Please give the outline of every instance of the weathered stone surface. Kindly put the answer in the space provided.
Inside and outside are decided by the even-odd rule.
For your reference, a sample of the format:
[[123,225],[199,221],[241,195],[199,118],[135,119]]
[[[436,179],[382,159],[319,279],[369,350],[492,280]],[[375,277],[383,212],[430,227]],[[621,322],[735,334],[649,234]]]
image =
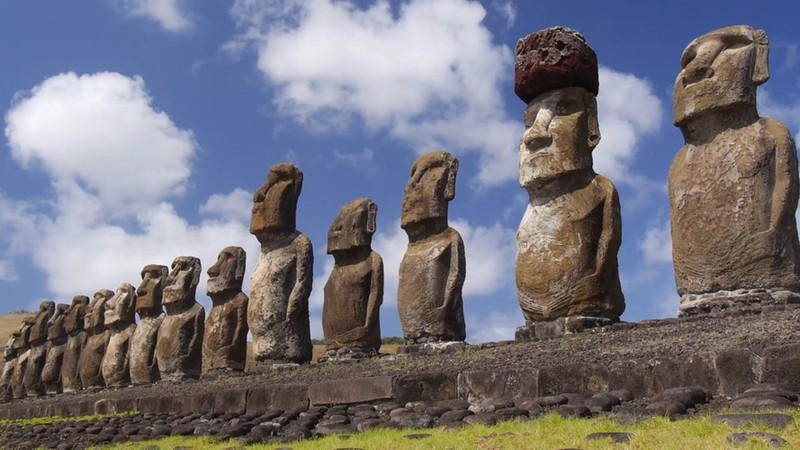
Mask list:
[[781,447],[786,445],[787,441],[780,437],[771,433],[761,432],[740,432],[729,435],[726,439],[726,442],[732,444],[745,444],[753,440],[760,441],[764,444],[770,447]]
[[157,340],[156,355],[160,374],[163,379],[179,380],[186,378],[199,378],[202,367],[202,347],[205,319],[205,310],[195,299],[196,290],[201,273],[201,263],[199,259],[191,256],[179,256],[172,262],[172,270],[166,279],[163,291],[163,304],[166,309],[166,315],[159,328]]
[[86,340],[86,333],[84,327],[84,319],[89,302],[89,297],[81,295],[74,297],[70,306],[66,313],[66,317],[64,321],[64,326],[67,333],[67,342],[65,347],[61,369],[61,380],[63,392],[74,392],[82,389],[82,386],[79,373],[79,362],[81,352]]
[[286,384],[266,386],[251,389],[248,395],[246,410],[248,414],[261,412],[265,412],[269,410],[306,410],[309,404],[309,386],[306,384]]
[[587,45],[584,37],[576,31],[562,27],[553,27],[529,35],[519,40],[516,47],[515,74],[515,93],[524,103],[529,103],[535,98],[545,92],[566,87],[582,87],[597,96],[599,86],[597,57],[593,49]]
[[20,331],[15,329],[9,337],[5,347],[3,356],[4,360],[2,371],[0,374],[0,404],[8,401],[12,398],[11,393],[11,386],[17,355],[16,343],[20,338]]
[[270,170],[267,181],[254,194],[250,231],[261,242],[261,252],[252,279],[247,321],[253,338],[252,349],[256,363],[288,362],[299,363],[310,362],[312,355],[308,302],[313,280],[313,253],[311,243],[307,236],[296,230],[296,204],[302,188],[303,174],[297,167],[287,163],[274,165]]
[[714,363],[719,382],[719,393],[728,396],[735,395],[740,393],[757,381],[757,376],[754,370],[755,364],[755,355],[748,349],[731,348],[714,353]]
[[419,401],[434,402],[453,399],[457,398],[458,390],[458,379],[457,375],[447,373],[432,372],[428,373],[416,373],[396,377],[393,382],[393,396],[399,404],[403,404],[414,401]]
[[463,372],[458,375],[458,396],[472,404],[484,403],[488,400],[510,398],[532,398],[537,396],[539,392],[539,374],[537,370],[528,370],[518,369],[515,370],[472,371]]
[[466,335],[463,307],[462,289],[466,274],[464,243],[458,231],[448,226],[448,204],[455,196],[455,185],[459,161],[449,152],[439,151],[422,155],[413,163],[410,178],[405,190],[401,218],[401,226],[408,235],[409,243],[400,266],[398,289],[398,310],[406,343],[419,343],[445,341],[463,341]]
[[603,364],[575,363],[556,366],[546,367],[539,370],[538,388],[540,395],[552,395],[567,392],[590,394],[607,391],[609,387],[609,375],[608,368]]
[[80,354],[79,365],[79,375],[83,389],[95,389],[105,387],[105,383],[102,374],[102,363],[110,336],[110,332],[104,324],[107,303],[114,295],[113,290],[101,289],[95,293],[92,302],[88,305],[85,316],[86,340]]
[[248,393],[246,389],[229,389],[215,393],[214,412],[242,414],[245,412],[247,403],[247,397]]
[[781,429],[785,428],[794,422],[794,418],[790,415],[773,413],[768,414],[722,414],[711,417],[710,420],[714,422],[722,422],[733,428],[742,427],[749,427],[761,425],[776,429]]
[[211,298],[213,304],[206,322],[203,344],[203,372],[218,371],[244,371],[247,357],[247,334],[249,329],[247,323],[248,296],[241,291],[246,265],[246,252],[240,247],[227,247],[221,251],[215,264],[208,269],[207,293]]
[[768,41],[763,31],[746,26],[735,26],[714,31],[692,41],[681,56],[682,67],[675,84],[674,124],[682,130],[685,144],[673,160],[668,179],[671,210],[671,225],[676,284],[681,298],[680,312],[687,315],[722,302],[748,301],[755,295],[755,301],[782,301],[784,291],[800,291],[800,255],[795,215],[798,199],[798,176],[796,148],[790,132],[780,122],[759,117],[756,107],[756,87],[768,80]]
[[142,281],[137,289],[136,312],[139,316],[139,321],[130,342],[129,361],[130,376],[132,384],[149,384],[158,381],[160,377],[156,356],[157,337],[159,328],[165,316],[162,307],[163,287],[170,270],[167,266],[151,264],[144,267],[141,273]]
[[518,297],[526,322],[552,320],[559,317],[580,315],[597,316],[617,320],[624,310],[625,305],[618,274],[617,253],[621,243],[621,219],[618,193],[610,180],[593,172],[591,152],[600,140],[595,96],[583,88],[571,87],[547,92],[531,102],[525,114],[526,131],[521,139],[519,173],[521,186],[528,192],[530,200],[517,233],[516,280]]
[[768,383],[780,383],[788,389],[796,392],[800,391],[800,344],[790,344],[790,345],[771,347],[764,350],[763,357],[763,366],[761,382]]
[[44,395],[45,389],[41,379],[41,375],[45,365],[47,349],[48,326],[50,318],[55,314],[55,303],[51,301],[45,301],[40,304],[39,310],[34,318],[34,322],[30,330],[29,341],[31,347],[29,353],[24,379],[24,383],[27,397]]
[[312,384],[309,388],[308,394],[312,405],[337,405],[361,403],[392,399],[392,392],[393,376],[379,376],[377,377],[356,378],[328,381]]
[[64,324],[66,313],[70,305],[64,304],[57,304],[54,313],[49,322],[47,341],[47,350],[46,357],[41,377],[46,393],[51,394],[62,393],[61,372],[61,368],[66,347],[67,341],[67,334]]
[[31,328],[34,322],[34,316],[23,318],[23,322],[19,332],[20,337],[14,342],[13,347],[17,355],[10,385],[11,394],[12,398],[17,399],[25,397],[26,394],[24,382],[28,359],[30,352],[30,344],[29,340]]
[[341,210],[329,228],[327,253],[334,256],[334,266],[324,288],[324,302],[322,316],[322,324],[327,350],[337,350],[344,347],[363,349],[377,355],[381,344],[379,311],[383,300],[384,277],[382,257],[371,249],[372,236],[376,229],[377,204],[368,199],[359,199],[346,204]]
[[104,323],[110,334],[107,347],[102,364],[102,373],[107,387],[121,387],[130,384],[129,351],[131,340],[136,328],[135,317],[136,291],[130,283],[123,283],[117,290],[114,296],[107,302]]

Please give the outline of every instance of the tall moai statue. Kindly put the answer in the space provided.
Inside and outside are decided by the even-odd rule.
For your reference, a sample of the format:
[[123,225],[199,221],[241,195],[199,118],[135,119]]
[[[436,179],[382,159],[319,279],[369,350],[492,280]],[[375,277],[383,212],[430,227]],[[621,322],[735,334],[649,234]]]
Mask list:
[[95,293],[91,302],[88,306],[85,316],[86,339],[80,355],[79,364],[79,372],[82,388],[94,390],[104,388],[105,384],[102,373],[102,363],[110,336],[110,331],[105,326],[105,312],[107,308],[107,303],[114,295],[113,291],[106,289],[101,289]]
[[681,129],[685,143],[676,156],[669,171],[669,189],[674,268],[682,315],[692,314],[739,303],[797,301],[800,290],[798,238],[795,215],[798,202],[798,172],[796,147],[791,134],[783,124],[771,119],[759,117],[756,104],[756,88],[768,80],[768,39],[764,32],[747,26],[733,26],[710,32],[692,41],[684,51],[674,93],[674,124]]
[[174,259],[171,271],[167,277],[163,291],[163,304],[166,309],[166,314],[159,328],[156,349],[156,356],[161,378],[174,381],[189,378],[199,378],[202,367],[202,348],[205,319],[205,310],[196,300],[196,290],[201,273],[201,263],[198,258],[189,256],[179,256]]
[[248,323],[253,339],[252,346],[254,358],[257,364],[282,363],[305,363],[310,361],[312,356],[308,300],[311,292],[313,276],[313,255],[311,242],[306,235],[296,230],[296,209],[303,182],[303,173],[292,164],[282,163],[271,167],[266,182],[254,193],[250,231],[262,244],[258,262],[252,276],[250,301],[248,308]]
[[597,112],[598,74],[596,54],[578,32],[556,26],[522,38],[517,44],[515,71],[515,93],[528,105],[524,115],[525,129],[519,148],[519,185],[527,191],[530,199],[517,233],[516,283],[519,302],[529,328],[537,322],[572,316],[587,316],[610,321],[617,321],[625,306],[618,273],[617,255],[621,242],[621,220],[618,193],[611,181],[593,170],[592,152],[600,140]]
[[398,310],[405,340],[409,344],[435,342],[462,341],[466,338],[462,293],[466,272],[464,244],[458,231],[448,226],[448,204],[455,196],[455,189],[458,161],[451,153],[441,151],[421,155],[412,165],[410,178],[405,190],[401,218],[401,226],[408,235],[409,244],[400,266],[398,292]]
[[334,266],[325,286],[322,319],[324,336],[329,358],[354,359],[377,355],[381,345],[379,310],[383,300],[384,280],[383,262],[381,256],[371,248],[372,237],[376,229],[377,204],[368,199],[358,199],[345,204],[329,228],[327,253],[334,257]]
[[41,396],[45,394],[45,389],[41,377],[45,365],[47,353],[47,347],[48,327],[50,319],[55,314],[55,302],[51,301],[45,301],[40,304],[38,313],[34,317],[34,322],[30,330],[29,341],[31,347],[28,358],[24,381],[26,393],[28,397],[37,396]]
[[132,338],[136,328],[135,317],[136,291],[130,283],[124,283],[118,287],[114,296],[108,301],[104,317],[104,324],[110,333],[108,345],[102,363],[102,374],[107,387],[122,387],[130,384],[129,352]]
[[164,284],[169,273],[169,267],[162,265],[151,264],[144,267],[141,273],[142,281],[137,290],[135,309],[139,316],[139,320],[130,342],[129,358],[131,382],[135,385],[156,383],[160,378],[156,357],[156,350],[158,331],[165,316],[162,306],[162,299]]
[[67,333],[64,324],[67,311],[71,305],[65,304],[57,304],[54,313],[49,322],[48,329],[46,358],[43,370],[41,375],[41,379],[47,394],[57,394],[62,392],[62,388],[61,371],[67,343]]
[[16,344],[21,335],[19,330],[14,330],[9,337],[9,338],[5,347],[3,356],[4,360],[2,371],[0,375],[0,403],[8,402],[12,398],[11,393],[11,385],[17,358],[17,351]]
[[207,294],[211,297],[213,304],[206,322],[203,346],[203,373],[234,371],[244,371],[247,357],[247,339],[248,329],[247,320],[248,296],[241,291],[246,267],[246,252],[242,247],[231,246],[225,248],[219,253],[217,261],[208,271]]
[[31,329],[34,323],[34,315],[23,319],[22,325],[19,331],[19,338],[14,342],[13,347],[16,352],[16,360],[11,382],[11,392],[12,398],[17,399],[24,398],[26,394],[24,379],[26,373],[28,358],[30,354],[30,344],[29,339]]
[[80,355],[86,340],[86,332],[84,328],[84,320],[89,301],[87,296],[80,295],[74,297],[70,306],[65,313],[64,327],[67,334],[67,341],[65,347],[61,369],[61,380],[63,392],[74,392],[82,389],[79,371],[79,365]]

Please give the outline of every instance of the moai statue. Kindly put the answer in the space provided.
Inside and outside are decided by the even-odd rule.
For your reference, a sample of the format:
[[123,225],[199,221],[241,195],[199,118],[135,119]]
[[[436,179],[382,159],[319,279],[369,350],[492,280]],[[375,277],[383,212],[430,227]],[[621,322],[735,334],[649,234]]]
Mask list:
[[130,283],[124,283],[118,287],[115,294],[107,303],[104,318],[104,323],[110,334],[108,343],[102,363],[102,374],[107,387],[122,387],[130,384],[129,355],[131,340],[136,328],[135,317],[136,291]]
[[334,359],[354,359],[377,355],[381,345],[379,310],[383,300],[384,278],[382,257],[371,248],[372,237],[376,229],[377,204],[368,199],[358,199],[345,204],[329,228],[327,252],[335,258],[334,266],[325,286],[322,322],[328,357]]
[[11,382],[11,392],[12,398],[17,399],[24,398],[26,394],[24,379],[27,369],[27,364],[30,353],[30,341],[29,343],[30,332],[35,320],[34,316],[23,318],[23,323],[19,331],[19,338],[14,342],[13,347],[17,355]]
[[17,351],[16,344],[19,339],[20,341],[20,331],[15,329],[10,336],[4,349],[4,362],[2,372],[0,375],[0,403],[8,402],[11,398],[11,385],[17,358]]
[[164,284],[170,270],[167,266],[151,264],[144,267],[141,273],[142,281],[136,292],[137,296],[135,308],[139,316],[139,321],[131,338],[129,354],[130,373],[131,381],[134,385],[154,383],[160,379],[160,375],[156,358],[156,350],[158,330],[165,317],[162,306],[162,297]]
[[101,289],[95,293],[92,302],[88,305],[85,318],[86,339],[80,355],[79,364],[79,372],[82,388],[95,390],[105,387],[102,371],[102,364],[111,332],[104,326],[107,303],[114,295],[113,291],[106,289]]
[[685,143],[673,161],[668,178],[671,209],[671,227],[676,284],[680,296],[680,313],[686,315],[741,303],[798,301],[800,288],[798,238],[795,215],[798,202],[798,173],[796,148],[791,134],[783,124],[771,119],[759,117],[756,105],[756,88],[769,79],[767,35],[762,31],[746,26],[733,26],[711,32],[692,41],[684,51],[674,93],[674,124],[681,129]]
[[312,287],[313,271],[313,255],[311,243],[307,236],[296,230],[296,205],[302,188],[303,174],[297,167],[287,163],[274,165],[270,170],[267,180],[254,194],[250,231],[261,243],[260,257],[252,277],[250,301],[248,308],[248,325],[253,336],[252,348],[255,361],[260,364],[277,363],[305,363],[310,361],[312,356],[308,301]]
[[47,350],[45,364],[41,375],[41,379],[47,394],[57,394],[62,392],[61,372],[64,354],[67,343],[67,333],[64,324],[66,313],[70,306],[67,304],[58,304],[55,309],[55,313],[49,321],[47,341]]
[[208,271],[207,294],[211,297],[213,304],[206,322],[203,346],[203,373],[223,371],[244,371],[247,357],[247,311],[249,299],[242,291],[243,280],[246,267],[246,253],[243,248],[233,246],[224,248],[220,253],[217,261]]
[[201,263],[199,259],[191,256],[179,256],[172,262],[172,270],[166,279],[163,291],[163,304],[166,309],[166,314],[159,328],[157,339],[156,354],[158,367],[162,379],[175,381],[188,378],[199,378],[202,367],[202,345],[204,332],[205,310],[195,299],[196,290],[201,273]]
[[30,330],[29,341],[31,347],[27,363],[26,371],[24,377],[25,390],[28,397],[41,396],[45,394],[45,388],[41,378],[45,366],[47,351],[48,326],[50,319],[55,314],[55,303],[52,301],[45,301],[40,304],[39,310],[34,318],[34,322]]
[[79,371],[79,364],[81,352],[86,340],[86,333],[84,329],[84,318],[89,301],[88,297],[82,295],[74,297],[70,306],[65,313],[64,327],[67,334],[67,339],[61,367],[61,380],[63,393],[74,392],[82,389]]
[[598,72],[596,55],[578,32],[559,27],[533,33],[517,43],[515,73],[515,92],[528,106],[524,115],[525,129],[519,148],[519,185],[528,192],[530,200],[517,233],[516,283],[519,302],[529,331],[538,322],[573,316],[594,317],[596,322],[605,324],[618,320],[625,306],[618,273],[617,255],[621,242],[621,220],[618,193],[610,180],[594,172],[592,152],[600,140],[597,112]]
[[440,151],[421,155],[412,165],[410,179],[405,189],[401,218],[401,226],[408,235],[409,244],[400,266],[397,304],[405,341],[410,344],[434,342],[462,341],[466,338],[462,293],[466,272],[464,244],[458,231],[448,226],[448,204],[455,196],[455,184],[459,161],[449,152]]

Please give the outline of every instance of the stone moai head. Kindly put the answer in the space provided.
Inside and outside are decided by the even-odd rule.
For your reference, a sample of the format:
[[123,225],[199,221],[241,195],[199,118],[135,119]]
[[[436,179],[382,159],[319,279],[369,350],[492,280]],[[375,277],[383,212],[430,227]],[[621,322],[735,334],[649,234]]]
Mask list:
[[692,41],[686,48],[681,57],[681,70],[675,82],[674,99],[674,124],[680,127],[688,121],[707,112],[724,111],[743,106],[756,107],[756,88],[769,79],[768,57],[769,53],[768,38],[763,30],[755,30],[751,27],[739,25],[720,29],[706,34]]
[[66,314],[70,307],[68,304],[57,304],[55,308],[55,312],[49,321],[48,328],[48,340],[55,340],[62,338],[66,335],[66,330],[64,324]]
[[270,242],[278,236],[293,232],[296,228],[296,208],[298,199],[301,192],[303,181],[303,173],[295,166],[289,163],[280,163],[270,168],[267,180],[254,194],[250,230],[262,244]]
[[213,266],[208,269],[207,273],[209,277],[207,284],[207,293],[209,296],[226,292],[241,292],[246,266],[246,253],[243,248],[236,246],[225,247],[219,254],[217,261]]
[[455,197],[455,187],[459,161],[451,154],[444,151],[437,151],[420,156],[412,165],[410,179],[405,189],[401,217],[401,227],[405,229],[409,226],[433,219],[447,219],[449,201]]
[[128,283],[123,283],[118,288],[114,296],[107,301],[104,317],[104,325],[107,327],[118,325],[126,326],[135,322],[135,316],[136,292],[133,286]]
[[189,256],[180,256],[175,258],[172,264],[172,269],[166,279],[163,291],[163,305],[175,305],[188,304],[195,301],[196,290],[201,273],[201,263],[198,258]]
[[71,334],[80,332],[84,330],[84,318],[89,301],[87,296],[80,295],[74,297],[70,306],[66,312],[66,316],[64,321],[64,325],[66,332]]
[[107,303],[114,295],[113,291],[106,289],[101,289],[95,293],[91,302],[87,308],[85,318],[85,325],[86,329],[100,329],[104,328],[105,316],[105,312],[107,307]]
[[11,334],[4,349],[4,358],[7,362],[17,356],[17,343],[21,338],[21,334],[19,330],[14,330]]
[[342,252],[361,247],[371,248],[372,237],[376,229],[377,205],[369,199],[362,198],[347,203],[340,211],[329,228],[328,235],[327,253],[334,255],[338,252]]
[[163,290],[166,278],[169,274],[169,267],[162,265],[151,264],[145,266],[142,270],[141,275],[142,281],[136,291],[136,302],[135,309],[141,316],[158,315],[162,312],[162,302]]
[[44,343],[47,337],[49,320],[55,312],[55,302],[51,301],[44,301],[40,303],[39,310],[35,317],[35,321],[32,328],[31,327],[30,340],[31,344],[35,346]]
[[30,333],[31,329],[35,321],[35,316],[30,316],[23,319],[22,324],[18,332],[20,337],[15,341],[14,345],[14,349],[16,349],[18,354],[22,353],[26,349],[30,347],[30,341],[29,343]]

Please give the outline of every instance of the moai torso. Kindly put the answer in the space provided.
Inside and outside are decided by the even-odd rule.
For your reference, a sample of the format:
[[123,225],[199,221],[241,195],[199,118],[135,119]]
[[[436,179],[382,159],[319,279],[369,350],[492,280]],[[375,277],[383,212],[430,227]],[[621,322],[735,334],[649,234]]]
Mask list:
[[63,392],[73,392],[82,389],[79,372],[79,365],[80,355],[86,339],[86,333],[84,329],[84,318],[89,301],[88,297],[84,296],[75,296],[66,314],[64,325],[67,336],[61,369],[61,379]]
[[0,373],[0,403],[7,402],[11,399],[11,386],[14,370],[16,363],[17,355],[16,342],[20,339],[20,335],[19,331],[15,331],[10,335],[4,350],[4,361],[2,369],[2,373]]
[[129,355],[130,343],[136,328],[134,321],[136,293],[132,285],[124,282],[118,289],[115,294],[108,302],[104,317],[104,323],[110,334],[108,343],[102,363],[102,374],[107,387],[121,387],[130,384]]
[[134,384],[149,384],[158,381],[160,377],[156,356],[157,337],[159,328],[165,316],[162,306],[162,299],[164,282],[169,273],[169,267],[161,265],[146,265],[141,272],[142,281],[137,290],[136,311],[139,316],[139,320],[131,338],[129,353],[129,365],[131,381]]
[[102,373],[102,364],[110,336],[110,331],[104,326],[104,317],[107,301],[113,297],[114,292],[106,289],[102,289],[94,294],[94,298],[87,308],[85,317],[86,335],[85,343],[80,355],[79,364],[79,374],[83,389],[97,389],[105,387],[105,383]]
[[47,352],[47,344],[48,328],[49,322],[55,311],[55,303],[51,301],[44,301],[40,306],[39,312],[35,317],[30,333],[30,343],[31,347],[28,358],[24,381],[27,397],[44,395],[45,391],[44,385],[41,378],[45,365]]
[[23,324],[19,331],[20,337],[14,342],[14,349],[17,355],[13,371],[10,390],[12,398],[17,399],[24,398],[26,394],[24,379],[27,367],[27,363],[30,351],[30,345],[29,341],[30,331],[34,321],[34,317],[28,317],[23,320]]
[[41,377],[43,383],[47,394],[56,394],[62,392],[61,371],[64,354],[67,342],[67,334],[64,324],[66,313],[70,305],[64,304],[58,304],[55,309],[55,313],[50,320],[48,331],[47,353],[45,362]]
[[212,298],[213,305],[206,322],[203,346],[203,373],[220,370],[244,371],[247,355],[247,311],[249,299],[241,290],[246,266],[246,253],[241,247],[226,247],[219,255],[216,264],[208,270],[209,279],[207,286],[208,295]]

